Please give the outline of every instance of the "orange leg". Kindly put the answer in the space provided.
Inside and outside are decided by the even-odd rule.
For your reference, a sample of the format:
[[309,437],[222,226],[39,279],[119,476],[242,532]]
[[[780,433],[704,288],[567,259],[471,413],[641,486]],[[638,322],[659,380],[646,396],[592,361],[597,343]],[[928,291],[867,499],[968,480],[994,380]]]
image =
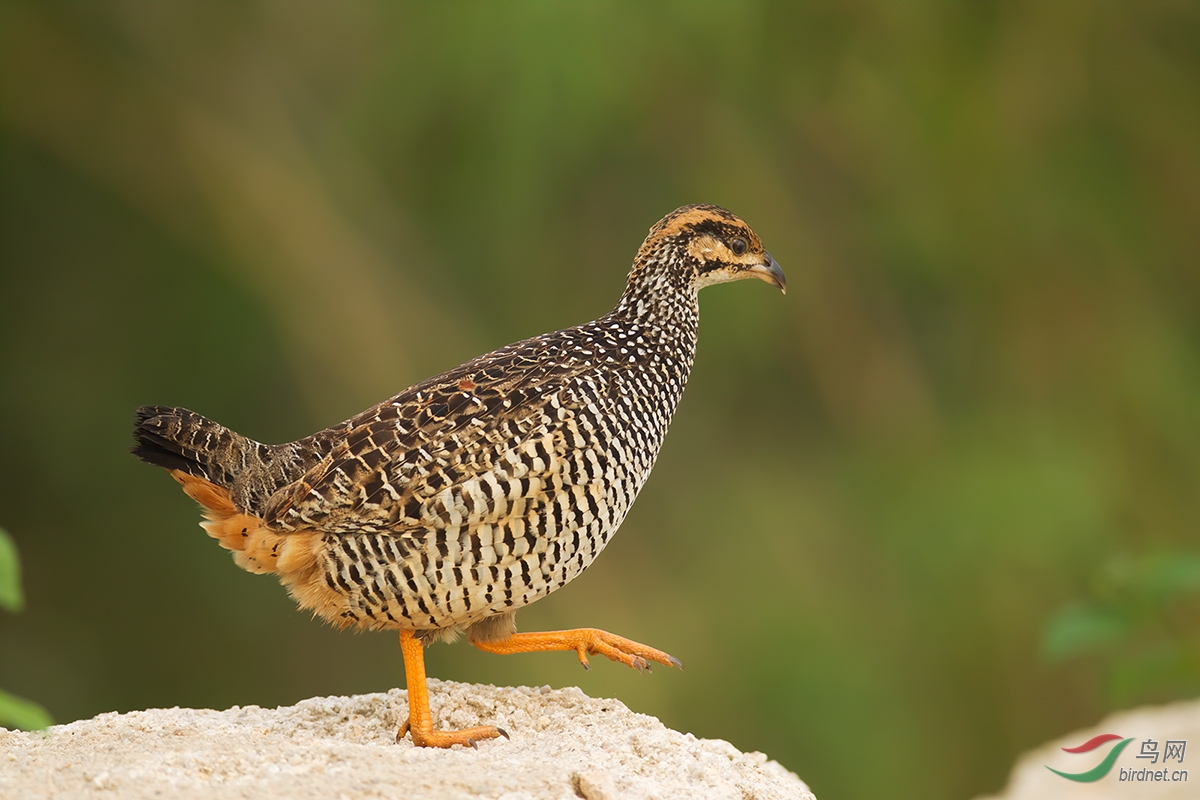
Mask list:
[[631,640],[595,628],[583,628],[563,631],[516,633],[505,639],[485,642],[472,642],[476,647],[487,652],[499,654],[569,650],[575,650],[584,669],[590,669],[587,656],[598,654],[641,671],[649,670],[651,661],[668,666],[683,667],[680,661],[666,653]]
[[439,731],[433,729],[426,682],[423,645],[410,631],[400,630],[400,642],[404,659],[409,707],[409,717],[400,727],[396,738],[398,742],[410,732],[415,746],[448,748],[456,744],[475,746],[477,741],[503,736],[508,739],[508,734],[500,728],[489,726],[475,727],[459,731]]

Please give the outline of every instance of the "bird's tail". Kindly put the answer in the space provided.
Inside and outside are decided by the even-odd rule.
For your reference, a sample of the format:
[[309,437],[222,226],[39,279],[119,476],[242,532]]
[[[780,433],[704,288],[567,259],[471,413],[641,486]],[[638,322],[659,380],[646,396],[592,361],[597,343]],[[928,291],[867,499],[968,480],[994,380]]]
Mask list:
[[[205,518],[202,527],[225,548],[233,551],[235,562],[245,570],[256,573],[277,571],[280,558],[287,556],[286,536],[263,527],[261,519],[251,510],[239,507],[232,494],[234,480],[259,456],[257,443],[201,415],[183,408],[144,406],[136,411],[133,454],[147,462],[167,469],[187,494],[201,505]],[[310,569],[314,561],[302,547],[285,565],[293,571],[299,568]]]
[[255,443],[243,436],[199,414],[183,408],[156,406],[144,406],[136,410],[133,454],[148,463],[209,481],[219,487],[229,488],[237,473],[246,466],[247,458]]

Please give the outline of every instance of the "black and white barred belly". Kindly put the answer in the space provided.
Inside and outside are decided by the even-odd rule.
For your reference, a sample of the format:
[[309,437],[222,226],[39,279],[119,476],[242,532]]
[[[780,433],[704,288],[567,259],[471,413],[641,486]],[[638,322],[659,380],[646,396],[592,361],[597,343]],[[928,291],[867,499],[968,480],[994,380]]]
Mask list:
[[589,566],[621,524],[649,474],[686,381],[688,363],[633,349],[637,357],[625,363],[595,365],[542,399],[540,415],[527,425],[520,439],[488,453],[489,468],[442,490],[422,506],[422,524],[400,532],[329,533],[324,538],[324,569],[327,586],[347,598],[343,618],[365,628],[457,629],[524,607],[571,581]]

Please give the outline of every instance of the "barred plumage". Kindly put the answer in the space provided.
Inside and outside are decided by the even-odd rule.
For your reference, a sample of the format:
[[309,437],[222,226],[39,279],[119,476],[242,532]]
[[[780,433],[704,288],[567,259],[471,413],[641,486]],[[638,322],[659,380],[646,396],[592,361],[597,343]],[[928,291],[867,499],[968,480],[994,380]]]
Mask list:
[[461,732],[432,731],[413,705],[413,674],[421,643],[467,631],[471,642],[494,653],[527,649],[577,649],[586,666],[586,649],[641,668],[649,660],[678,664],[664,653],[604,633],[604,643],[565,634],[514,634],[513,613],[571,581],[591,563],[618,528],[650,473],[693,362],[698,316],[697,291],[705,285],[755,276],[784,289],[784,275],[746,224],[719,206],[681,207],[654,226],[639,251],[622,298],[613,311],[595,321],[509,345],[412,387],[344,422],[294,443],[261,445],[184,408],[144,407],[138,410],[134,454],[169,471],[206,510],[206,529],[250,572],[276,572],[300,605],[341,626],[401,630],[408,672],[414,741],[443,746],[496,735],[493,727]]

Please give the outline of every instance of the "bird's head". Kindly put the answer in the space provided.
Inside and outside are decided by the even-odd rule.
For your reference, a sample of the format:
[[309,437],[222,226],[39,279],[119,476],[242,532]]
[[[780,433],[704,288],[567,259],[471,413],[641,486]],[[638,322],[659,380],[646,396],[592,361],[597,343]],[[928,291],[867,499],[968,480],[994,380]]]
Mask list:
[[699,204],[682,207],[669,214],[652,227],[638,254],[637,264],[666,266],[672,273],[673,282],[680,280],[697,290],[705,286],[749,278],[757,278],[773,285],[786,293],[786,280],[781,268],[764,248],[759,238],[743,220],[719,206]]

